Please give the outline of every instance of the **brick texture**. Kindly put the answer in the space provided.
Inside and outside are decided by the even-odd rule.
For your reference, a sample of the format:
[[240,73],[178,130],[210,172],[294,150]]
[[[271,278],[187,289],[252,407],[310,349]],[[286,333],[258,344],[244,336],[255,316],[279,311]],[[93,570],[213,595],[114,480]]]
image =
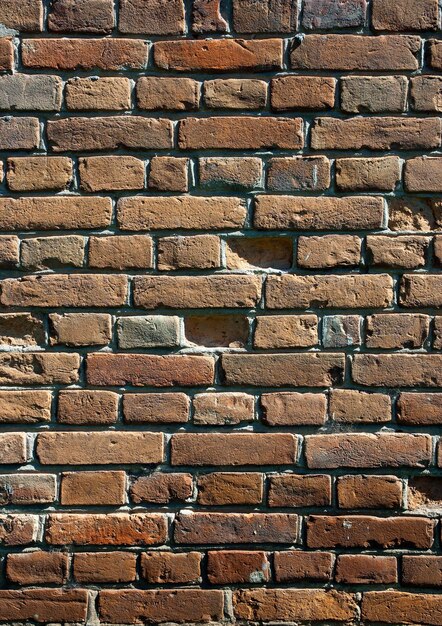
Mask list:
[[0,623],[63,625],[316,624],[441,626],[442,392],[442,10],[440,0],[0,0],[0,617]]

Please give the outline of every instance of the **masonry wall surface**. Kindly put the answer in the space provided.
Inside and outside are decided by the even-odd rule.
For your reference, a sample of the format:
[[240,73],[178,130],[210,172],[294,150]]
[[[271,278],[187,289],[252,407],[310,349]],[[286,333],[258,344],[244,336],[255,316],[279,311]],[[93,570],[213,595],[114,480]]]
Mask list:
[[442,508],[442,293],[441,14],[435,0],[0,0],[0,623],[177,624],[401,624],[442,625],[440,515]]

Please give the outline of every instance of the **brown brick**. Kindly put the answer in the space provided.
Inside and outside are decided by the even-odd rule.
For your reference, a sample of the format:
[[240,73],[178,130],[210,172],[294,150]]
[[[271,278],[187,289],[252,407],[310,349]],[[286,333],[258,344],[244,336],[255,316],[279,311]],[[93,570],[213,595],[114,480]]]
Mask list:
[[13,546],[28,545],[34,543],[37,537],[38,523],[38,517],[30,515],[15,515],[4,515],[0,516],[0,544],[3,546]]
[[261,404],[263,412],[263,419],[266,424],[272,426],[315,425],[321,425],[325,423],[326,417],[326,408],[327,404],[325,395],[321,394],[281,392],[283,393],[266,393],[261,395]]
[[438,192],[442,191],[442,175],[441,173],[442,159],[437,157],[417,157],[406,161],[404,173],[404,182],[406,190],[410,192]]
[[273,110],[279,111],[302,110],[326,110],[334,107],[335,99],[336,80],[330,77],[308,76],[300,76],[288,75],[272,79],[271,84],[271,106]]
[[326,582],[331,581],[334,557],[331,553],[317,552],[289,551],[284,552],[274,552],[274,559],[275,578],[277,582],[300,582],[304,583],[305,581]]
[[109,34],[115,26],[113,5],[112,0],[54,0],[51,6],[48,19],[49,30],[56,32],[81,32]]
[[[0,501],[2,505],[7,505],[14,504],[20,506],[25,505],[44,504],[53,503],[56,499],[56,493],[57,489],[55,476],[48,474],[17,474],[0,474]],[[7,454],[9,453],[7,448],[2,451]]]
[[193,423],[203,425],[224,425],[237,424],[244,421],[253,421],[254,417],[254,397],[250,395],[238,392],[230,392],[225,393],[203,393],[195,395],[193,401]]
[[78,381],[78,371],[80,364],[79,354],[57,353],[18,353],[10,352],[0,354],[0,385],[39,385],[62,384],[71,384]]
[[196,33],[221,32],[226,32],[228,25],[221,13],[221,0],[194,0],[192,8],[192,31]]
[[32,620],[45,623],[58,622],[82,622],[86,621],[88,598],[87,591],[80,589],[47,589],[0,590],[0,619],[21,622]]
[[423,347],[424,341],[428,338],[430,317],[420,314],[378,314],[367,317],[367,331],[366,344],[368,348],[387,349],[399,349],[404,348],[415,349]]
[[298,516],[293,514],[277,513],[207,513],[181,512],[176,519],[174,537],[177,544],[235,544],[286,543],[292,544],[297,542],[298,532]]
[[288,475],[270,476],[270,486],[268,500],[269,507],[289,507],[293,508],[306,507],[320,507],[331,505],[332,492],[331,477],[324,475],[304,475],[286,474]]
[[434,239],[434,248],[435,264],[439,266],[442,266],[442,237],[437,235]]
[[441,289],[442,283],[442,276],[434,274],[432,275],[404,275],[402,279],[400,297],[400,302],[403,307],[436,307],[442,305],[442,293]]
[[414,36],[378,36],[374,37],[357,35],[346,35],[328,34],[326,35],[308,35],[291,51],[291,65],[293,69],[368,71],[376,71],[417,70],[419,66],[417,57],[421,46],[421,38]]
[[421,386],[425,387],[440,386],[442,379],[442,373],[440,369],[442,355],[432,354],[391,354],[373,355],[355,355],[353,369],[353,381],[365,386],[373,386],[402,387]]
[[75,77],[67,81],[65,94],[66,98],[66,106],[68,110],[126,110],[131,108],[131,85],[128,78],[120,77]]
[[27,276],[19,279],[8,279],[1,281],[1,304],[16,306],[61,307],[117,306],[125,304],[127,295],[127,277],[118,275],[64,274]]
[[29,313],[2,313],[0,316],[0,345],[7,346],[23,346],[27,347],[40,345],[45,343],[45,333],[42,319],[38,317],[34,317]]
[[394,517],[382,518],[366,516],[351,516],[310,516],[307,523],[307,545],[311,548],[333,548],[337,547],[356,548],[368,548],[372,550],[376,547],[383,548],[412,548],[429,549],[433,544],[434,521],[423,517]]
[[42,0],[3,0],[1,10],[1,22],[5,27],[21,31],[38,32],[42,31],[43,27],[43,4]]
[[393,237],[378,235],[369,235],[367,238],[367,247],[369,264],[380,267],[396,267],[410,269],[421,267],[425,265],[428,249],[430,242],[429,238],[417,236],[397,236]]
[[115,191],[136,189],[134,190],[140,190],[144,189],[145,163],[139,159],[128,156],[104,156],[102,157],[89,157],[80,159],[79,164],[80,186],[83,191],[90,192],[97,192],[105,190]]
[[139,546],[160,544],[165,541],[167,534],[167,524],[165,516],[155,513],[148,514],[144,513],[70,514],[50,513],[47,520],[45,539],[50,545],[120,545]]
[[309,29],[338,29],[359,27],[364,25],[367,7],[367,0],[348,0],[344,3],[340,0],[305,0],[303,14],[303,27]]
[[212,551],[208,552],[208,562],[207,566],[209,583],[213,584],[264,583],[270,580],[270,565],[266,552],[254,551],[242,551],[230,550],[228,551]]
[[208,356],[180,355],[119,354],[102,354],[96,353],[87,356],[87,378],[90,385],[113,385],[122,386],[128,384],[136,386],[170,387],[175,386],[199,386],[212,384],[214,375],[214,360]]
[[237,473],[215,472],[208,474],[200,475],[197,480],[198,496],[198,503],[207,506],[236,505],[244,505],[261,504],[263,497],[263,475],[256,473]]
[[230,189],[247,189],[262,186],[262,163],[261,159],[253,157],[208,157],[199,159],[199,182],[202,187],[221,190]]
[[40,140],[40,132],[39,119],[32,117],[12,117],[9,116],[0,118],[0,150],[34,150],[39,148]]
[[133,268],[140,269],[146,269],[151,268],[153,263],[152,256],[152,241],[151,237],[144,235],[115,235],[117,236],[95,237],[91,237],[89,241],[89,254],[88,261],[90,267],[100,269],[104,268],[121,270]]
[[85,240],[83,236],[72,235],[70,236],[62,236],[26,239],[22,241],[21,250],[21,263],[24,268],[38,269],[59,268],[64,266],[79,267],[83,267],[84,259]]
[[276,434],[260,433],[231,433],[227,434],[215,433],[196,434],[192,433],[181,433],[172,435],[172,465],[211,465],[215,466],[224,465],[228,466],[247,465],[270,465],[296,463],[297,457],[298,440],[294,435],[281,433]]
[[68,230],[107,227],[111,222],[112,204],[110,198],[96,197],[87,198],[76,196],[57,196],[40,198],[30,197],[16,198],[0,198],[0,228],[7,230],[56,230],[61,229]]
[[345,191],[394,191],[400,180],[400,172],[401,168],[399,158],[395,156],[388,156],[376,158],[358,158],[336,159],[336,184],[339,189]]
[[89,432],[53,432],[39,433],[37,437],[37,457],[42,464],[57,465],[95,465],[151,463],[160,463],[163,459],[163,437],[161,433],[126,432]]
[[142,553],[141,558],[141,567],[142,577],[150,584],[174,584],[197,583],[201,581],[201,562],[202,554],[197,552],[179,553],[160,551]]
[[7,159],[7,169],[6,178],[9,189],[13,191],[62,191],[68,187],[72,179],[72,160],[67,157],[43,157],[12,157]]
[[[440,510],[442,502],[441,489],[441,480],[439,476],[419,476],[415,477],[410,477],[408,481],[407,500],[407,509],[412,511],[421,510],[426,514],[435,510]],[[438,453],[440,454],[440,444]]]
[[432,149],[440,146],[441,136],[441,128],[439,119],[435,118],[389,117],[356,117],[348,119],[328,118],[316,118],[312,130],[311,144],[313,149],[320,150],[358,150],[362,149],[377,150],[388,150],[392,149],[409,150]]
[[119,15],[119,30],[124,33],[136,33],[151,35],[164,35],[183,34],[185,27],[185,23],[184,4],[182,0],[169,0],[166,4],[161,0],[150,0],[147,2],[144,0],[121,0]]
[[336,230],[343,229],[354,230],[378,228],[383,226],[384,219],[383,215],[384,203],[382,199],[377,197],[349,197],[345,198],[329,197],[311,197],[259,195],[256,199],[254,221],[255,228],[264,229],[322,230]]
[[428,624],[432,626],[437,626],[440,620],[440,616],[442,611],[442,599],[440,595],[408,593],[397,591],[377,591],[377,592],[364,593],[362,605],[362,619],[374,622],[384,622],[394,624],[406,621],[417,624],[422,623]]
[[47,552],[39,550],[20,554],[8,554],[6,564],[6,574],[9,581],[19,585],[52,584],[57,584],[61,585],[66,582],[68,574],[68,557],[65,553],[59,552]]
[[222,117],[190,118],[180,121],[179,134],[179,147],[184,150],[221,149],[246,150],[253,149],[257,150],[274,148],[285,149],[298,149],[303,147],[303,124],[301,118],[239,116],[241,117]]
[[107,505],[123,505],[126,501],[126,492],[125,488],[126,478],[125,472],[121,471],[113,471],[109,472],[66,472],[61,475],[61,493],[60,500],[62,505],[92,505],[96,506]]
[[12,235],[2,235],[0,238],[0,268],[13,268],[17,266],[19,262],[19,240],[16,236]]
[[429,66],[434,69],[442,69],[442,48],[440,40],[431,40],[428,42],[429,48]]
[[149,188],[161,191],[169,191],[184,192],[188,191],[189,183],[189,176],[188,172],[189,166],[189,161],[187,158],[173,157],[162,157],[154,156],[150,161],[149,179],[148,184]]
[[387,422],[391,421],[391,400],[388,395],[379,393],[369,393],[353,390],[336,389],[331,392],[330,399],[330,416],[334,421],[342,423],[372,423]]
[[432,198],[412,197],[407,196],[400,198],[391,198],[389,201],[389,226],[391,230],[396,231],[408,230],[425,231],[442,228],[442,204],[436,199]]
[[[0,38],[0,70],[12,70],[14,63],[14,50],[11,38]],[[2,18],[3,20],[3,13]]]
[[385,274],[371,275],[335,275],[299,276],[286,274],[279,277],[273,276],[268,277],[266,287],[266,297],[267,307],[271,309],[288,308],[307,308],[311,307],[326,308],[356,308],[375,307],[384,308],[390,306],[393,300],[392,281],[391,277]]
[[345,112],[352,113],[402,112],[405,110],[407,100],[408,84],[407,77],[399,76],[365,77],[353,76],[341,78],[341,107]]
[[423,75],[411,78],[410,82],[411,86],[411,105],[413,109],[417,111],[438,112],[442,110],[442,81],[441,77],[432,75]]
[[234,613],[237,618],[249,621],[284,621],[297,620],[320,621],[329,620],[342,622],[350,620],[356,616],[358,608],[353,596],[342,591],[315,589],[270,589],[263,588],[251,590],[240,590],[234,592]]
[[182,423],[188,421],[189,407],[189,399],[184,393],[145,393],[143,394],[124,394],[123,399],[123,407],[124,419],[126,423]]
[[231,238],[227,239],[226,256],[227,269],[255,269],[259,268],[270,269],[288,269],[292,266],[293,248],[293,243],[290,238],[272,237],[253,238],[241,237]]
[[338,556],[335,578],[338,583],[349,584],[377,584],[381,585],[397,583],[397,562],[395,556],[359,555],[354,555],[346,554]]
[[320,156],[318,157],[303,157],[273,158],[268,162],[267,179],[267,188],[272,191],[295,191],[299,190],[316,191],[324,191],[330,186],[330,161],[325,157]]
[[273,387],[286,386],[300,386],[321,387],[339,383],[342,377],[344,369],[344,357],[340,354],[296,353],[292,354],[222,354],[222,368],[225,384],[232,385],[269,386]]
[[191,474],[161,473],[157,472],[146,476],[142,476],[136,479],[132,485],[130,491],[131,498],[136,504],[145,503],[166,504],[170,502],[184,502],[192,496],[193,488],[193,479]]
[[315,346],[318,342],[318,321],[316,315],[304,315],[300,316],[290,315],[278,315],[276,316],[258,316],[256,319],[256,324],[254,336],[254,347],[260,349],[299,348]]
[[402,583],[407,586],[428,587],[439,587],[442,583],[442,557],[438,556],[424,555],[426,556],[404,555],[402,561]]
[[[239,198],[225,197],[203,197],[191,196],[169,197],[148,197],[138,196],[131,198],[122,198],[118,203],[118,222],[122,230],[180,229],[203,230],[209,229],[220,230],[242,227],[246,217],[246,209],[244,201]],[[0,225],[2,224],[0,212]]]
[[134,552],[112,551],[111,552],[93,553],[75,553],[73,556],[73,575],[77,583],[122,583],[131,582],[136,579],[136,564],[137,556]]
[[204,81],[204,101],[206,106],[211,109],[220,108],[254,110],[265,107],[267,99],[267,83],[263,81],[255,79],[216,79]]
[[51,406],[52,396],[50,391],[31,390],[7,391],[0,391],[0,424],[6,424],[13,423],[30,424],[50,421],[51,417]]
[[74,346],[107,345],[111,340],[112,335],[111,318],[109,314],[70,313],[60,314],[49,314],[50,332],[50,344],[55,345],[62,344]]
[[155,64],[162,69],[187,72],[197,71],[220,72],[271,70],[282,68],[282,39],[252,40],[218,39],[204,40],[185,40],[156,42],[153,46]]
[[219,268],[221,251],[219,237],[210,235],[184,236],[161,238],[158,243],[157,253],[158,255],[158,269],[164,271],[182,269],[206,269]]
[[156,77],[151,76],[140,78],[137,83],[137,101],[139,109],[150,110],[169,110],[182,111],[195,110],[199,108],[200,88],[200,83],[192,79],[188,78]]
[[109,38],[91,39],[46,38],[44,39],[24,39],[22,43],[22,60],[25,67],[40,69],[73,70],[88,70],[95,69],[107,70],[142,69],[146,66],[148,49],[146,42],[142,40]]
[[89,118],[75,117],[49,121],[47,129],[48,137],[53,152],[74,151],[112,150],[122,147],[129,149],[159,149],[172,147],[172,138],[173,132],[171,120],[146,118],[139,116],[121,116],[119,117],[101,117]]
[[238,315],[200,315],[184,318],[186,340],[192,344],[209,347],[244,347],[248,339],[249,333],[249,322],[247,317]]
[[99,615],[104,622],[121,623],[144,623],[149,622],[153,624],[174,621],[180,623],[198,623],[209,620],[215,622],[223,618],[224,597],[222,590],[193,589],[155,590],[122,589],[124,590],[105,590],[100,592],[99,603]]
[[300,267],[318,269],[341,267],[355,266],[359,265],[361,257],[361,240],[359,237],[350,235],[326,235],[322,236],[299,237],[297,251],[297,262]]
[[98,425],[111,424],[117,422],[118,410],[118,395],[110,391],[74,390],[64,390],[59,393],[58,400],[57,421],[61,423],[68,424],[89,425],[94,424]]
[[420,425],[433,424],[442,424],[442,394],[434,393],[411,393],[405,392],[400,394],[398,402],[398,419],[399,423]]
[[283,32],[289,32],[296,31],[297,27],[298,4],[297,0],[277,0],[271,4],[266,0],[234,0],[233,5],[233,27],[235,31],[240,33]]
[[349,475],[339,477],[337,484],[338,499],[340,508],[351,509],[400,509],[402,506],[402,484],[400,480],[394,476],[377,476],[361,475],[357,476]]
[[399,7],[394,0],[373,0],[372,15],[372,25],[375,30],[392,31],[418,31],[435,30],[440,26],[439,13],[439,6],[437,0],[404,0]]

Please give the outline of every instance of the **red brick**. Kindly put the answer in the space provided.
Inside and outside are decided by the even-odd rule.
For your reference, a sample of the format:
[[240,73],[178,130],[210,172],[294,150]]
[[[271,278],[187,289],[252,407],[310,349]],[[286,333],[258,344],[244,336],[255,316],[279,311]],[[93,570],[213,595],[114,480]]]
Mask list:
[[38,385],[61,384],[71,384],[78,381],[79,374],[80,358],[78,354],[58,353],[16,353],[11,352],[0,354],[0,385]]
[[261,405],[263,413],[263,419],[267,425],[273,426],[310,425],[320,425],[325,424],[327,403],[326,396],[322,394],[281,392],[283,393],[270,393],[262,394],[261,399]]
[[131,33],[153,35],[162,35],[183,34],[185,27],[185,23],[184,4],[182,0],[168,0],[167,4],[159,0],[150,0],[147,2],[144,0],[121,0],[119,15],[119,30],[124,33]]
[[300,76],[288,75],[272,79],[271,84],[271,105],[273,110],[279,111],[302,110],[326,110],[334,107],[335,97],[336,81],[334,78],[313,76]]
[[60,32],[80,32],[109,34],[115,26],[114,15],[114,9],[112,0],[56,0],[52,3],[48,18],[49,31]]
[[31,515],[15,515],[4,515],[0,516],[0,544],[3,546],[20,546],[32,544],[34,543],[37,537],[38,523],[38,517]]
[[270,507],[292,507],[294,508],[326,506],[331,504],[332,492],[331,477],[324,475],[302,475],[286,474],[288,475],[270,476],[270,485],[268,501]]
[[201,560],[202,556],[199,552],[177,553],[173,553],[161,551],[156,551],[141,554],[141,567],[142,577],[150,584],[173,584],[196,583],[201,582]]
[[[19,506],[23,505],[44,504],[53,503],[56,499],[57,491],[56,476],[49,474],[26,474],[21,472],[14,474],[0,474],[0,502],[4,505],[14,504]],[[7,461],[7,458],[3,460]]]
[[13,583],[20,585],[51,584],[57,584],[61,585],[66,582],[68,575],[68,555],[62,552],[47,552],[39,550],[20,554],[8,554],[6,564],[6,575],[8,580]]
[[225,425],[238,424],[245,421],[253,421],[254,417],[254,397],[250,395],[238,392],[228,392],[224,393],[203,393],[195,395],[193,401],[193,423],[201,425]]
[[192,496],[193,488],[193,480],[192,475],[188,474],[161,473],[156,472],[146,476],[142,476],[136,479],[130,489],[131,498],[136,504],[144,502],[160,504],[166,504],[170,502],[184,502]]
[[377,591],[377,592],[364,593],[362,605],[362,619],[373,622],[383,622],[393,624],[403,622],[413,623],[417,624],[422,623],[432,626],[439,626],[442,609],[442,597],[439,595],[408,593],[397,591]]
[[40,32],[43,28],[43,4],[42,0],[3,0],[1,10],[1,22],[5,27],[21,31]]
[[397,583],[397,564],[395,556],[355,555],[346,554],[338,556],[335,578],[338,583],[349,584],[377,584],[381,585]]
[[398,478],[391,476],[348,475],[339,477],[337,484],[338,499],[340,508],[351,509],[398,509],[402,507],[402,483]]
[[59,423],[85,425],[94,425],[114,424],[117,420],[118,414],[118,395],[110,391],[74,390],[67,390],[59,392],[58,401],[57,419]]
[[208,552],[208,561],[207,566],[209,583],[214,584],[264,583],[270,580],[270,564],[265,552],[255,551],[238,551],[231,550],[227,551],[212,551]]
[[[14,49],[12,43],[12,39],[8,38],[0,38],[0,70],[12,70],[14,62]],[[2,17],[3,20],[3,14]]]
[[78,589],[40,589],[14,590],[0,590],[0,619],[7,621],[26,621],[31,620],[44,623],[57,622],[82,622],[86,620],[88,596],[86,590]]
[[334,557],[331,553],[317,552],[289,551],[283,552],[274,552],[274,559],[275,578],[277,582],[285,582],[285,583],[306,581],[327,582],[331,580],[334,561]]
[[221,13],[221,0],[194,0],[192,10],[192,31],[197,33],[220,32],[226,32],[228,25]]
[[263,497],[263,478],[261,474],[255,473],[237,473],[216,472],[208,474],[200,475],[197,480],[198,496],[198,503],[207,506],[236,505],[240,505],[261,504]]
[[404,555],[402,559],[402,583],[407,586],[428,587],[439,587],[442,583],[442,556],[423,555],[421,556]]
[[90,553],[75,553],[73,557],[73,575],[76,582],[89,584],[94,583],[122,583],[131,582],[136,579],[136,563],[137,557],[136,553],[126,552],[121,551],[117,552],[112,552]]
[[398,421],[403,424],[420,425],[442,424],[442,394],[434,393],[411,393],[405,392],[400,394],[398,401]]
[[125,472],[119,471],[111,472],[64,472],[61,476],[61,493],[60,500],[62,505],[123,505],[126,501],[126,477]]

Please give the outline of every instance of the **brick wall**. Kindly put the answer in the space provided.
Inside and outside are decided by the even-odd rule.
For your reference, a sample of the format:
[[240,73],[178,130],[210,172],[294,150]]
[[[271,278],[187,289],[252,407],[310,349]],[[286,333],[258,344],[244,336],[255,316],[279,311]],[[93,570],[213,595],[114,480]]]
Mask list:
[[50,0],[0,0],[0,269],[0,502],[0,622],[109,624],[231,622],[442,624],[442,562],[438,516],[442,509],[442,455],[438,441],[442,417],[442,164],[441,152],[442,44],[437,0]]

